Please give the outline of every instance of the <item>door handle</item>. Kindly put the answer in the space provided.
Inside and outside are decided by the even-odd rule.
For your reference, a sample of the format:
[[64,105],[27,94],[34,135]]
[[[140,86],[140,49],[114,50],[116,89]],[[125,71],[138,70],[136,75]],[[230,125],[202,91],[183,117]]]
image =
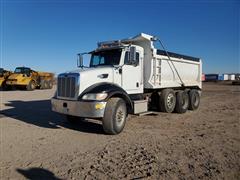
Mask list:
[[108,78],[108,75],[110,74],[101,74],[97,76],[102,79],[107,78]]
[[122,68],[120,68],[119,71],[120,74],[122,74]]

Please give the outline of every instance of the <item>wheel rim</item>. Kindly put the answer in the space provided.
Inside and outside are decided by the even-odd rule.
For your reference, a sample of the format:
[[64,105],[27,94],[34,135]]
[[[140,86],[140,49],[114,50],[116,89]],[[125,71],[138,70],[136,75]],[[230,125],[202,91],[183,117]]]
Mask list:
[[123,125],[125,118],[125,110],[121,105],[116,111],[116,124],[119,128],[120,127]]
[[172,108],[174,103],[174,96],[171,92],[167,97],[167,104],[168,108]]

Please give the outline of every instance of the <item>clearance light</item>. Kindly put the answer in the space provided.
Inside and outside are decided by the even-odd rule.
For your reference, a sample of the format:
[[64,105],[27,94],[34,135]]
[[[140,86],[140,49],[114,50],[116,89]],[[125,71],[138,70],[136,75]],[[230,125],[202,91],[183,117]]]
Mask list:
[[105,108],[105,104],[99,103],[98,102],[95,106],[96,111],[97,110],[100,110],[104,108]]

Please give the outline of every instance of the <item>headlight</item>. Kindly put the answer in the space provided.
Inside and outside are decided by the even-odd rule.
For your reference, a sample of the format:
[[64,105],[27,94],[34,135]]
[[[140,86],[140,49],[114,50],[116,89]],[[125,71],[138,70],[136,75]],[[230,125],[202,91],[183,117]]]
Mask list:
[[81,98],[84,100],[104,100],[107,96],[109,94],[105,93],[98,93],[94,94],[92,93],[88,93],[90,94],[86,94]]

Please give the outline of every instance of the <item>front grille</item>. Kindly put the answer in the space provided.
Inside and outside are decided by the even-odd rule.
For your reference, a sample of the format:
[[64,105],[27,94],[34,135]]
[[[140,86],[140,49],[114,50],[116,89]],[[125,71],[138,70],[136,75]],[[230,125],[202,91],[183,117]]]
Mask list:
[[73,74],[62,74],[64,75],[59,75],[58,79],[57,92],[57,93],[59,97],[74,98],[77,92],[78,86],[77,87],[78,80],[78,76]]

